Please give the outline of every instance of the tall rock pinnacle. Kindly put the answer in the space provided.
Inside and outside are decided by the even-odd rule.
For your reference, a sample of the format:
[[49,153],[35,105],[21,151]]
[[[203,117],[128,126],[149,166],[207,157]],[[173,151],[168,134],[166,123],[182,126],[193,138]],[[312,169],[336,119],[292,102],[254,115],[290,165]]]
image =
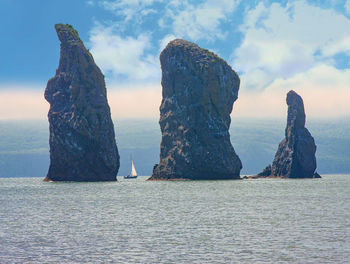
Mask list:
[[[316,168],[316,156],[315,158],[316,146],[314,140],[307,128],[305,128],[305,114],[303,100],[295,91],[289,91],[287,95],[288,114],[287,125],[285,131],[285,137],[280,143],[273,162],[272,167],[267,167],[266,171],[260,175],[265,176],[292,178],[308,178],[321,177],[315,172]],[[267,172],[268,168],[270,168],[270,172]]]
[[160,108],[161,115],[159,123],[161,128],[162,136],[160,159],[160,163],[155,166],[150,180],[173,179],[191,179],[195,180],[206,179],[238,179],[242,165],[230,142],[229,127],[231,122],[230,115],[235,100],[237,99],[240,81],[237,75],[226,62],[210,51],[202,49],[196,44],[181,39],[177,39],[170,42],[160,55],[162,74],[163,99]]
[[50,104],[50,109],[48,115],[50,126],[50,166],[45,181],[115,181],[119,166],[119,155],[115,140],[114,129],[107,100],[105,83],[103,74],[95,63],[92,56],[81,41],[76,30],[70,25],[57,24],[55,27],[61,46],[59,66],[54,77],[48,81],[45,93],[45,98]]

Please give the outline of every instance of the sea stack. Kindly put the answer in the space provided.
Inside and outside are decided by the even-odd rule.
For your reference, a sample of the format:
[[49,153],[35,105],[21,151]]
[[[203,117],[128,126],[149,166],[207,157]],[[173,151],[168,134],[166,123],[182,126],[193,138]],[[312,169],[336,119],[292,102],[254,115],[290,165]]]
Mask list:
[[55,28],[61,44],[59,66],[54,77],[49,80],[45,92],[45,99],[51,104],[48,116],[50,127],[50,136],[49,140],[50,150],[50,166],[45,181],[115,181],[119,166],[119,156],[115,138],[114,128],[107,99],[105,83],[103,74],[95,63],[91,54],[85,47],[76,30],[70,25],[56,24]]
[[280,143],[273,162],[272,166],[269,166],[261,173],[257,176],[268,177],[297,178],[320,178],[320,175],[316,171],[316,156],[315,158],[316,146],[314,140],[307,128],[305,128],[305,114],[303,100],[297,93],[292,90],[288,92],[286,102],[287,100],[288,110],[287,125],[285,131],[285,137]]
[[162,102],[160,108],[160,124],[162,135],[160,154],[160,162],[154,166],[153,174],[149,180],[176,180],[180,179],[199,180],[230,179],[239,179],[242,165],[231,144],[229,130],[231,120],[230,115],[234,102],[238,96],[240,80],[238,76],[226,62],[210,51],[201,48],[195,44],[181,39],[177,39],[170,42],[160,55],[162,74]]

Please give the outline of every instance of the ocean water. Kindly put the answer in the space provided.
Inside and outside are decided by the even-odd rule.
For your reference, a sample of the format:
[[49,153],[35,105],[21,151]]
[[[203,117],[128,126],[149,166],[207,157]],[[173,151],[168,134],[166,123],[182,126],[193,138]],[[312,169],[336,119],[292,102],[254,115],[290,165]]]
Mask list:
[[145,177],[140,177],[136,180],[123,180],[106,183],[52,183],[42,182],[40,178],[14,178],[0,179],[0,263],[350,263],[350,175],[324,175],[322,179],[291,180],[269,179],[230,181],[147,182]]

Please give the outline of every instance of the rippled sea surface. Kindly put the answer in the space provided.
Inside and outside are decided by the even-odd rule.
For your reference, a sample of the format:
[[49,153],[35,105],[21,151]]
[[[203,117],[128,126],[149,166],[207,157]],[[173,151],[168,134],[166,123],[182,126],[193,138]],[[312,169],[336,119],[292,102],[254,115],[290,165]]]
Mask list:
[[146,182],[144,176],[136,180],[121,180],[111,183],[47,183],[38,178],[14,179],[0,179],[0,263],[350,263],[350,175],[325,175],[322,179],[298,180],[282,180],[278,179],[227,181]]

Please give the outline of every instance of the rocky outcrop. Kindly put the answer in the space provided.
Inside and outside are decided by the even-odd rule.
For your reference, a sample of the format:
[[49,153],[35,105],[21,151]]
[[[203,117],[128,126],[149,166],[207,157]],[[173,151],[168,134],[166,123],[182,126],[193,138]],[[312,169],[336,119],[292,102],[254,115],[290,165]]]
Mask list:
[[94,61],[92,56],[86,48],[73,27],[69,25],[57,24],[55,26],[61,46],[59,66],[54,77],[48,81],[45,93],[45,98],[50,104],[50,109],[48,115],[50,126],[50,166],[45,181],[115,181],[119,166],[119,155],[115,140],[114,129],[107,100],[104,76]]
[[162,71],[162,93],[163,97],[160,109],[160,124],[162,135],[160,159],[160,163],[155,166],[150,180],[161,180],[184,179],[198,180],[207,179],[240,179],[241,162],[230,142],[229,128],[231,120],[230,115],[235,100],[237,99],[240,81],[238,76],[226,62],[210,51],[201,48],[195,44],[181,39],[177,39],[170,42],[160,55],[160,59]]
[[320,178],[319,173],[315,173],[316,167],[316,156],[315,158],[316,146],[314,140],[307,128],[305,128],[305,114],[303,100],[296,92],[290,91],[287,95],[288,115],[287,122],[287,126],[285,130],[285,137],[280,143],[270,170],[270,175],[268,175],[269,166],[261,173],[257,176],[266,177],[298,178]]
[[272,169],[271,165],[268,165],[262,172],[257,175],[258,176],[266,177],[271,176],[271,173]]

